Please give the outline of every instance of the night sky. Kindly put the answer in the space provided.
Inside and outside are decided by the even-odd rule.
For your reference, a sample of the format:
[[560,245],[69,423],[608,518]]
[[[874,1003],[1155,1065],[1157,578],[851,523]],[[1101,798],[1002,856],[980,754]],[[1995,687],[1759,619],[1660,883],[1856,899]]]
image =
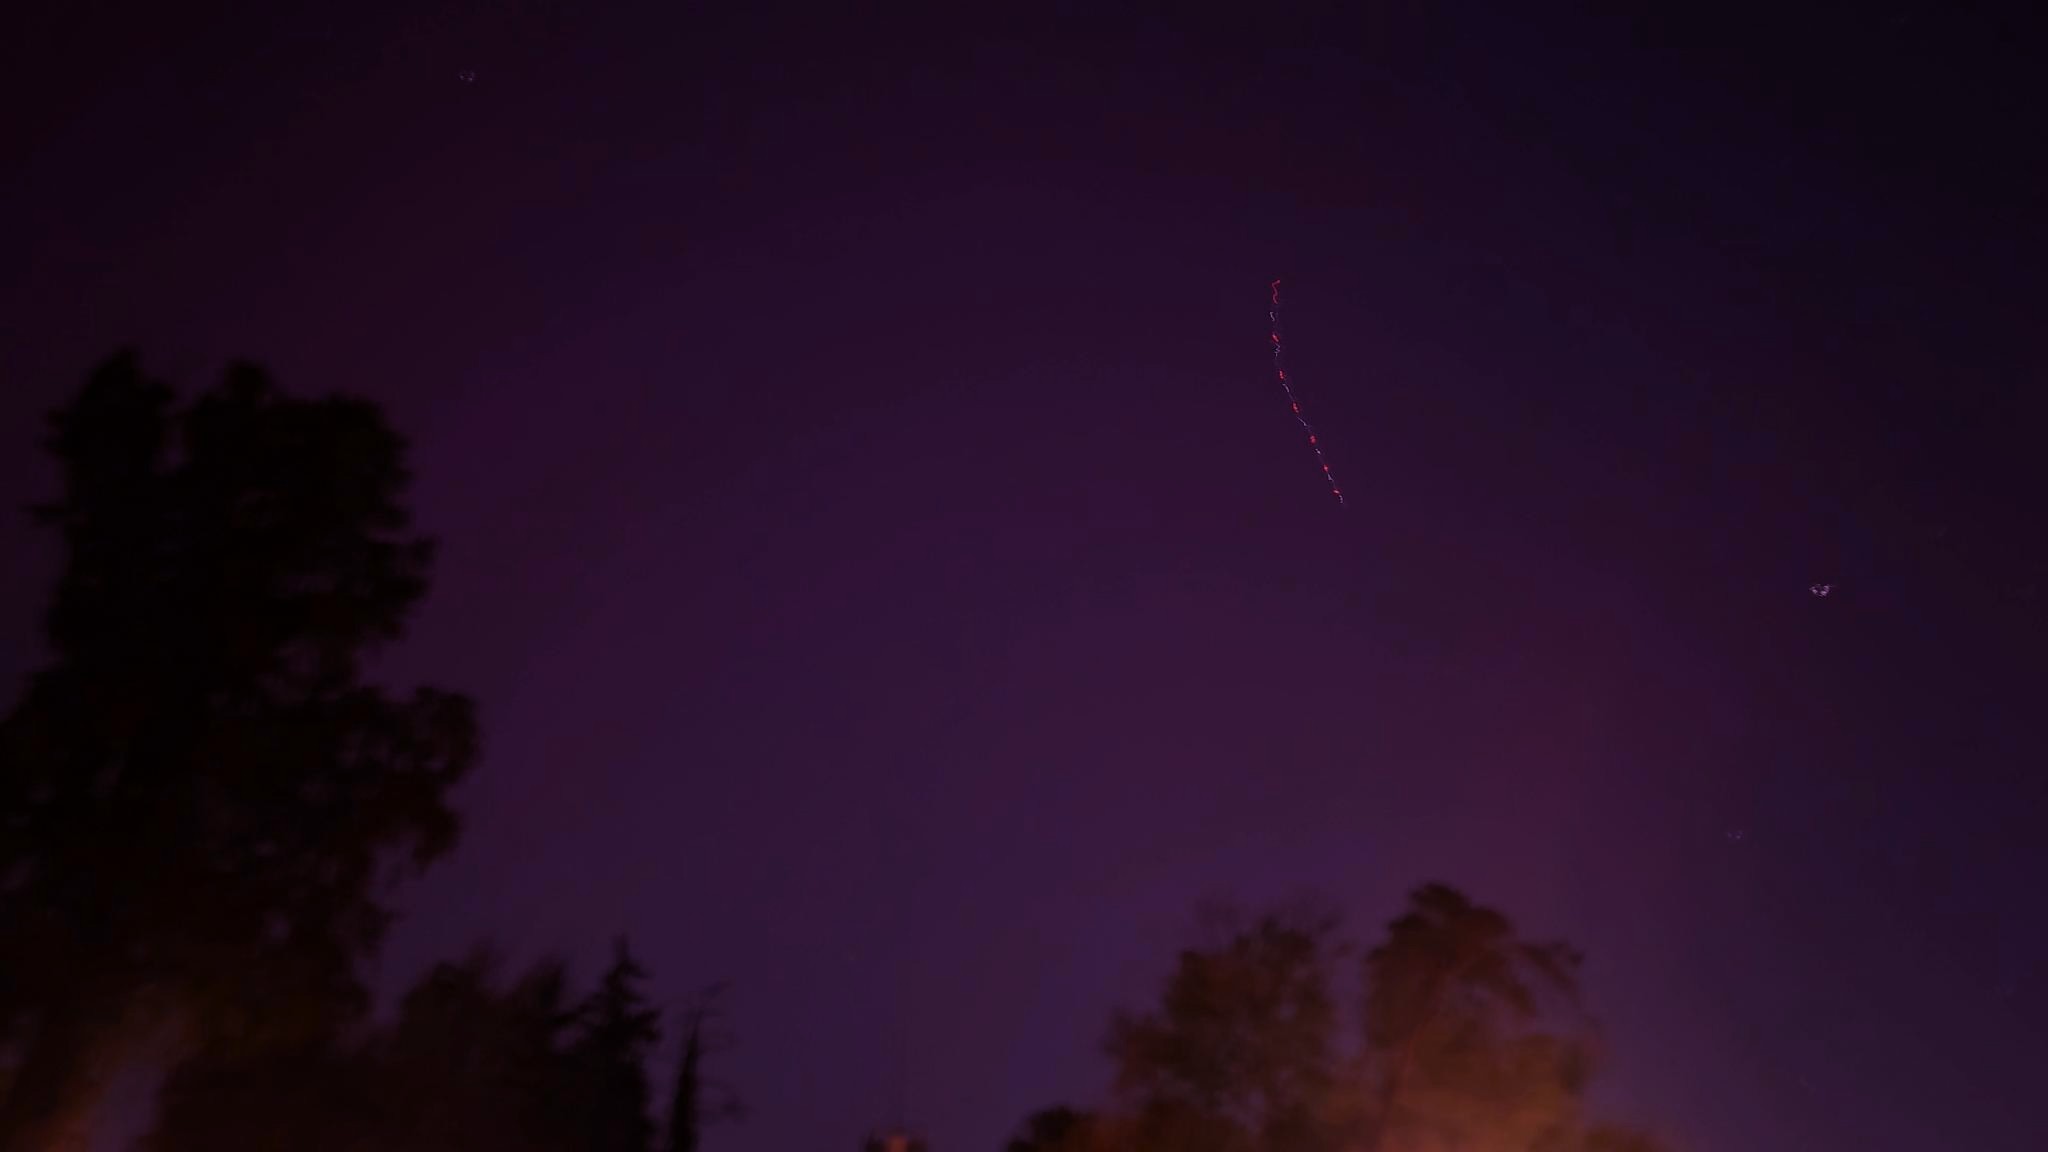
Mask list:
[[[1202,901],[1327,896],[1369,937],[1417,882],[1439,878],[1589,951],[1588,988],[1613,1041],[1604,1102],[1705,1152],[2033,1152],[2047,1146],[2048,994],[2044,435],[2040,44],[2019,14],[1929,4],[1644,16],[1657,5],[1224,6],[1047,4],[835,16],[763,5],[34,3],[8,20],[0,174],[0,500],[15,507],[55,492],[37,421],[121,343],[189,391],[236,355],[262,360],[290,391],[372,396],[413,442],[420,524],[443,542],[435,591],[381,674],[474,693],[488,737],[458,852],[405,893],[381,988],[492,937],[520,961],[565,951],[589,979],[615,932],[629,932],[668,1001],[725,978],[739,1046],[722,1063],[754,1114],[709,1142],[739,1152],[848,1148],[893,1111],[904,1050],[909,1114],[941,1152],[991,1152],[1028,1109],[1098,1094],[1107,1014],[1155,994]],[[0,533],[0,670],[10,693],[34,662],[56,548],[18,517]],[[1266,285],[1285,276],[1288,363],[1350,503],[1336,506],[1268,370]]]

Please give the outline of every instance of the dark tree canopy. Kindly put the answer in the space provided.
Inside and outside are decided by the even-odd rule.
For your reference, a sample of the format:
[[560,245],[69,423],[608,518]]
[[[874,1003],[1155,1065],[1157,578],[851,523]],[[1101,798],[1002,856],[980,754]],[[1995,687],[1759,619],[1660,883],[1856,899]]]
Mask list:
[[1597,1037],[1578,1004],[1579,955],[1564,944],[1524,942],[1506,917],[1443,885],[1429,885],[1412,895],[1408,912],[1389,925],[1387,939],[1365,957],[1363,1077],[1378,1148],[1452,1148],[1475,1143],[1508,1147],[1569,1148],[1580,1136],[1580,1103],[1595,1066]]
[[564,1087],[570,1073],[562,1049],[572,1036],[579,1008],[570,1001],[565,969],[555,961],[538,964],[502,991],[494,978],[496,967],[488,953],[479,953],[463,965],[440,965],[406,996],[395,1028],[364,1047],[357,1060],[389,1103],[378,1116],[377,1147],[400,1149],[477,1149],[540,1150],[564,1147],[574,1119]]
[[1217,945],[1183,952],[1153,1010],[1116,1019],[1107,1044],[1117,1070],[1107,1109],[1092,1114],[1054,1108],[1033,1115],[1010,1145],[1012,1152],[1447,1152],[1480,1148],[1541,1152],[1658,1152],[1663,1145],[1645,1134],[1589,1120],[1583,1098],[1597,1065],[1598,1035],[1579,1003],[1577,954],[1562,944],[1525,941],[1507,918],[1440,884],[1421,888],[1358,968],[1362,1014],[1354,1036],[1344,1035],[1333,993],[1341,956],[1334,918],[1267,917],[1235,930]]
[[646,976],[622,938],[615,943],[614,958],[595,993],[582,1009],[582,1031],[570,1053],[578,1081],[570,1103],[583,1115],[579,1127],[591,1152],[653,1152],[655,1130],[649,1113],[651,1095],[644,1061],[660,1040],[660,1013],[649,1005],[639,988]]
[[429,688],[396,697],[363,680],[363,657],[398,634],[427,587],[432,547],[409,530],[403,443],[370,403],[342,398],[308,401],[283,397],[258,368],[235,365],[219,385],[184,407],[125,355],[106,364],[53,420],[49,445],[62,465],[63,495],[37,515],[61,536],[65,561],[46,623],[52,659],[0,725],[0,1005],[0,1037],[20,1055],[0,1101],[0,1152],[31,1143],[90,1096],[93,1064],[128,1038],[173,1022],[192,1041],[306,1043],[362,1007],[358,962],[377,945],[389,919],[384,888],[394,864],[423,866],[451,847],[457,826],[446,793],[474,762],[478,740],[468,700]]
[[321,1152],[577,1152],[619,1149],[654,1152],[656,1126],[648,1104],[646,1062],[659,1040],[656,1015],[640,998],[640,968],[621,942],[612,965],[589,996],[572,1003],[563,966],[544,962],[505,986],[489,953],[435,968],[405,996],[395,1024],[281,1054],[243,1050],[210,1054],[185,1063],[167,1086],[147,1152],[206,1152],[226,1148],[302,1148]]
[[1027,1117],[1007,1146],[1006,1152],[1054,1152],[1062,1149],[1073,1152],[1086,1147],[1094,1120],[1089,1114],[1069,1107],[1061,1106],[1041,1110]]
[[1183,952],[1155,1011],[1119,1018],[1113,1025],[1108,1047],[1117,1067],[1117,1095],[1134,1103],[1140,1139],[1146,1144],[1223,1152],[1240,1148],[1313,1146],[1324,1124],[1320,1114],[1333,1089],[1339,1034],[1329,979],[1332,922],[1266,917],[1213,950]]
[[507,987],[498,987],[493,960],[481,953],[464,963],[439,965],[407,994],[392,1028],[349,1041],[324,1040],[285,1052],[221,1051],[187,1061],[165,1085],[148,1152],[195,1152],[224,1148],[302,1148],[323,1152],[387,1149],[397,1152],[544,1152],[579,1147],[572,1130],[574,1068],[566,1052],[575,1013],[560,965],[543,963]]

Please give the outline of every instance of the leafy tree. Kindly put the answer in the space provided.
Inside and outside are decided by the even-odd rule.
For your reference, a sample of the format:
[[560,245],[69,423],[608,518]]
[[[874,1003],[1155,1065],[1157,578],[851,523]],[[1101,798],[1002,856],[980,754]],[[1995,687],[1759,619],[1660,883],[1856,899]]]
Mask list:
[[1597,1067],[1598,1033],[1579,1002],[1579,956],[1566,945],[1523,940],[1506,917],[1438,884],[1413,892],[1407,910],[1363,959],[1361,1024],[1347,1045],[1330,990],[1342,949],[1333,918],[1269,917],[1230,932],[1219,944],[1182,953],[1156,1009],[1114,1022],[1108,1046],[1117,1067],[1109,1111],[1088,1117],[1062,1108],[1034,1115],[1011,1146],[1012,1152],[1456,1152],[1476,1148],[1540,1152],[1658,1152],[1662,1145],[1645,1134],[1589,1121],[1583,1097]]
[[1131,1105],[1138,1137],[1145,1145],[1217,1152],[1269,1147],[1320,1147],[1326,1135],[1323,1113],[1335,1084],[1338,1021],[1329,983],[1333,920],[1267,916],[1214,949],[1183,952],[1156,1011],[1140,1015],[1122,1015],[1113,1023],[1108,1047],[1117,1069],[1116,1096]]
[[1390,924],[1386,941],[1366,955],[1363,1075],[1373,1148],[1405,1150],[1478,1146],[1565,1148],[1578,1136],[1580,1100],[1595,1067],[1595,1035],[1579,1004],[1577,973],[1582,958],[1565,944],[1523,942],[1506,917],[1443,885],[1428,885],[1412,895],[1408,912]]
[[105,364],[53,419],[49,445],[63,466],[63,496],[37,516],[62,537],[66,560],[46,622],[52,656],[0,728],[0,1045],[16,1054],[0,1104],[0,1152],[47,1146],[91,1104],[95,1068],[134,1038],[174,1022],[195,1042],[309,1042],[364,1005],[357,964],[378,942],[390,917],[382,896],[395,864],[424,866],[451,847],[457,826],[446,793],[473,763],[478,737],[468,700],[428,688],[397,698],[363,680],[363,657],[397,635],[427,587],[431,545],[409,531],[403,444],[372,405],[352,399],[296,400],[281,396],[258,368],[237,364],[214,389],[182,408],[126,354]]

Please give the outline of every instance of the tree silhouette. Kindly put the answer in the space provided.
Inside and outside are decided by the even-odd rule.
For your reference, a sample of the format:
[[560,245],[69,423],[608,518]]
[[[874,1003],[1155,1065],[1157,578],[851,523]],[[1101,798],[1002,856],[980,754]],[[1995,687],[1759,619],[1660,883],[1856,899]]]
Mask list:
[[702,1114],[702,1085],[701,1081],[702,1041],[700,1028],[693,1025],[686,1031],[667,1128],[666,1152],[697,1152],[701,1142]]
[[1506,917],[1443,885],[1428,885],[1412,895],[1408,912],[1390,924],[1386,941],[1366,956],[1363,1073],[1374,1148],[1566,1147],[1579,1129],[1580,1099],[1594,1068],[1596,1038],[1580,1007],[1577,975],[1581,957],[1565,944],[1523,942]]
[[720,1025],[721,1013],[717,1004],[725,988],[716,985],[699,993],[680,1016],[681,1052],[664,1141],[664,1152],[698,1152],[704,1127],[714,1122],[741,1117],[744,1111],[738,1098],[726,1087],[706,1078],[703,1067],[709,1056],[730,1044],[730,1037]]
[[585,1147],[574,1125],[582,1118],[567,1104],[581,1084],[567,1049],[573,1017],[560,964],[540,964],[507,988],[498,988],[493,958],[481,951],[462,963],[439,965],[406,994],[393,1027],[346,1042],[317,1040],[295,1050],[226,1050],[203,1054],[181,1065],[162,1090],[157,1121],[147,1141],[148,1152],[195,1152],[224,1148],[310,1148],[318,1152],[376,1148],[404,1152],[558,1152]]
[[645,1060],[658,1041],[657,1013],[646,1006],[638,987],[644,976],[622,940],[606,973],[591,995],[572,1003],[561,964],[540,963],[506,987],[496,977],[497,965],[488,952],[435,968],[405,995],[396,1021],[387,1029],[359,1029],[352,1038],[319,1040],[291,1050],[225,1050],[188,1060],[167,1083],[146,1152],[204,1152],[226,1148],[289,1148],[328,1152],[597,1152],[630,1147],[652,1152],[654,1126],[649,1112]]
[[488,952],[480,951],[463,964],[441,964],[406,996],[396,1027],[364,1047],[362,1060],[385,1102],[379,1114],[379,1147],[404,1149],[499,1150],[534,1152],[579,1147],[577,1125],[583,1118],[568,1106],[577,1071],[564,1049],[572,1037],[578,1010],[568,1002],[566,971],[559,962],[542,962],[501,991],[495,979],[496,963]]
[[1579,956],[1563,944],[1524,941],[1506,917],[1438,884],[1413,892],[1407,909],[1362,961],[1362,1017],[1355,1037],[1346,1045],[1331,992],[1341,948],[1331,917],[1268,917],[1229,932],[1218,944],[1182,953],[1154,1010],[1116,1018],[1107,1045],[1117,1067],[1110,1108],[1093,1116],[1059,1108],[1034,1115],[1010,1146],[1012,1152],[1129,1152],[1165,1148],[1195,1152],[1449,1152],[1480,1147],[1528,1152],[1660,1152],[1662,1145],[1647,1134],[1588,1120],[1583,1097],[1597,1066],[1598,1034],[1579,1002]]
[[66,558],[46,624],[53,657],[0,725],[0,1045],[17,1055],[0,1104],[0,1152],[49,1146],[90,1107],[96,1069],[137,1037],[173,1024],[193,1043],[308,1042],[363,1006],[357,964],[377,944],[389,919],[383,889],[396,868],[423,866],[451,847],[457,826],[445,796],[474,760],[477,736],[468,700],[427,688],[399,698],[363,681],[363,657],[397,635],[427,587],[431,545],[409,531],[403,444],[371,404],[345,398],[303,401],[281,396],[258,368],[237,364],[218,386],[182,408],[126,354],[106,363],[53,419],[49,445],[62,464],[63,496],[37,516],[61,535]]
[[1234,934],[1218,948],[1183,952],[1156,1011],[1117,1018],[1107,1046],[1117,1068],[1116,1095],[1132,1105],[1137,1137],[1145,1145],[1210,1152],[1269,1147],[1321,1147],[1324,1107],[1334,1087],[1339,1025],[1329,983],[1334,920],[1269,916]]
[[651,1094],[644,1061],[660,1040],[659,1011],[649,1007],[639,988],[646,975],[631,955],[626,939],[616,940],[613,961],[597,989],[581,1010],[581,1032],[570,1052],[578,1076],[577,1127],[591,1152],[653,1152],[655,1130],[650,1113]]

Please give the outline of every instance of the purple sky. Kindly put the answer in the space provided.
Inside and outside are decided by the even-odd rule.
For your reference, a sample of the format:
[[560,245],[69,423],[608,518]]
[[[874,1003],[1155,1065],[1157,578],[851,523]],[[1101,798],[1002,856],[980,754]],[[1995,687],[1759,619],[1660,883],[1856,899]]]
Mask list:
[[[739,1152],[847,1147],[893,1107],[897,1037],[907,1032],[910,1110],[941,1152],[990,1152],[1028,1109],[1096,1093],[1107,1013],[1155,990],[1202,899],[1326,894],[1374,933],[1413,884],[1440,877],[1590,951],[1589,988],[1613,1033],[1609,1104],[1710,1152],[2019,1152],[2048,1146],[2035,1100],[2048,1066],[2043,751],[2042,219],[2028,27],[1929,5],[1666,19],[1482,11],[1330,16],[1248,4],[1200,21],[1039,3],[1006,17],[822,21],[754,6],[505,4],[37,5],[8,52],[0,177],[0,499],[15,506],[52,491],[34,420],[122,341],[189,388],[234,354],[267,362],[290,390],[374,396],[415,442],[419,516],[444,545],[436,588],[389,672],[475,693],[489,737],[460,851],[413,890],[385,967],[396,982],[488,935],[522,959],[565,950],[591,969],[614,931],[630,931],[666,996],[729,978],[738,1048],[724,1067],[755,1113],[712,1143]],[[18,522],[0,534],[0,675],[32,666],[52,547]],[[1351,504],[1334,506],[1266,368],[1266,280],[1285,275],[1290,366]]]

